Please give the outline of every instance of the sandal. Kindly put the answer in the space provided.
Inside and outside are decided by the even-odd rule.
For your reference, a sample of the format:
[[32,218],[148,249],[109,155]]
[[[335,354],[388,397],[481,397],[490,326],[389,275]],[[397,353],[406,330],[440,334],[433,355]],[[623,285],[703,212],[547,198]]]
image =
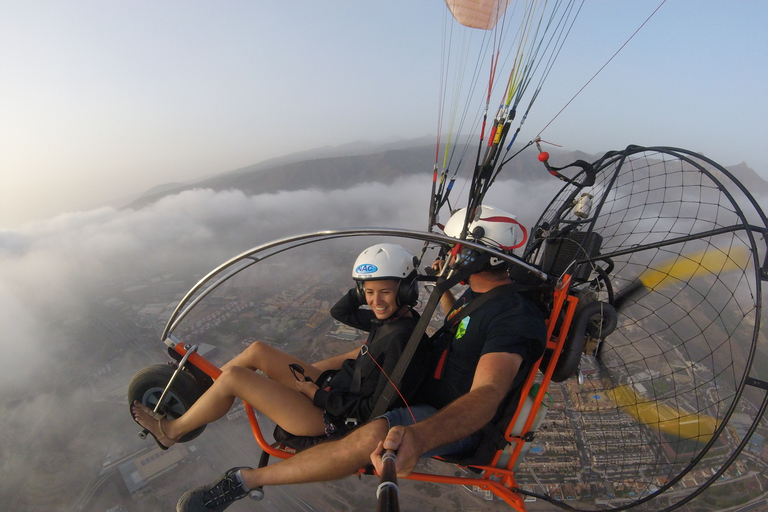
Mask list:
[[[162,420],[165,419],[165,414],[158,413],[150,409],[137,401],[134,401],[134,405],[140,408],[149,416],[157,421],[158,429],[160,433],[159,437],[157,436],[147,428],[142,426],[146,432],[150,434],[158,446],[162,450],[167,450],[171,447],[164,445],[161,441],[166,439],[176,444],[177,439],[168,437],[163,430],[162,425]],[[141,425],[134,415],[134,421],[141,426]]]

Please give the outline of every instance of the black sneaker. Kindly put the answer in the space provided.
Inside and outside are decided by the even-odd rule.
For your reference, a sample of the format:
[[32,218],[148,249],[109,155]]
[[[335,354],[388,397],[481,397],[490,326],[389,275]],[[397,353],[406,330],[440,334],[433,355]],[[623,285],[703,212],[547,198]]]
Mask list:
[[177,512],[218,512],[222,511],[235,501],[239,500],[249,495],[250,491],[241,484],[235,473],[242,469],[253,469],[249,467],[235,467],[226,472],[214,483],[188,491],[182,496],[177,504]]

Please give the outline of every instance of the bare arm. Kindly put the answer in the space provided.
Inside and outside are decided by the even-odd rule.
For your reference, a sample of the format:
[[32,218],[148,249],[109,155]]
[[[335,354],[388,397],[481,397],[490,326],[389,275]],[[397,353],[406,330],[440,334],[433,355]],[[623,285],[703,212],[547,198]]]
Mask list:
[[432,449],[465,437],[480,429],[492,419],[501,401],[509,390],[522,360],[521,355],[506,353],[492,353],[482,356],[478,364],[473,383],[470,391],[427,419],[409,427],[395,427],[390,430],[385,440],[371,456],[375,465],[380,463],[380,454],[383,449],[397,450],[398,456],[397,464],[399,476],[407,476],[412,470],[420,455]]
[[[441,297],[440,302],[441,308],[443,312],[446,316],[453,306],[456,301],[456,298],[450,290],[446,290]],[[432,265],[432,269],[438,272],[440,272],[444,263],[443,260],[436,260]]]
[[444,314],[448,315],[448,313],[456,302],[456,298],[450,290],[448,290],[442,294],[440,301],[440,304]]

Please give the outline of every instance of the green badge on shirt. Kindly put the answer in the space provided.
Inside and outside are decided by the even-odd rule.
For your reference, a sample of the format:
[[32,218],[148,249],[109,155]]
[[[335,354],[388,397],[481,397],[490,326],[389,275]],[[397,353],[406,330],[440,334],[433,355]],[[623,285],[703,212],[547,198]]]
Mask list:
[[456,332],[455,339],[459,339],[462,338],[465,333],[470,319],[469,317],[464,317],[466,318],[462,319],[458,327]]

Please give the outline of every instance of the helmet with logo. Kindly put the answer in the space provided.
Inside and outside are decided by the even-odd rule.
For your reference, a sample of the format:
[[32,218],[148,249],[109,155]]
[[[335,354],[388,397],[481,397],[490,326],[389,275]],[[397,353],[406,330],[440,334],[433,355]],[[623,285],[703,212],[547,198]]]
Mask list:
[[[469,220],[466,239],[477,242],[505,253],[509,252],[523,244],[518,244],[517,226],[522,228],[514,215],[492,206],[478,206],[474,217]],[[462,208],[454,213],[445,225],[443,230],[447,236],[460,238],[466,217],[466,208]],[[492,257],[490,261],[491,267],[503,263],[502,259]]]
[[359,255],[354,264],[352,276],[357,283],[358,296],[363,304],[365,303],[364,290],[364,282],[375,280],[395,280],[399,281],[397,293],[397,305],[414,305],[418,298],[418,285],[415,279],[417,275],[415,264],[415,258],[411,253],[401,246],[396,244],[382,243],[367,248]]

